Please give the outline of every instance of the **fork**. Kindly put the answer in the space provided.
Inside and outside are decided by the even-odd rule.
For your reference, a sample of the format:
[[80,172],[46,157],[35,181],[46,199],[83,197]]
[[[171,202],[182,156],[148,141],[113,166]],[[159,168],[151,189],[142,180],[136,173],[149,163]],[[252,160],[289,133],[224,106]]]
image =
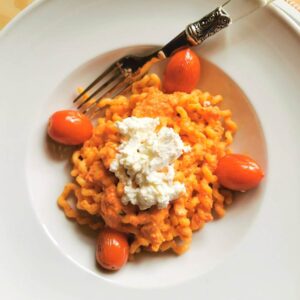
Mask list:
[[225,28],[230,24],[248,15],[261,7],[273,2],[273,0],[229,0],[199,20],[190,24],[178,35],[163,47],[148,55],[143,56],[127,55],[115,62],[109,67],[75,98],[73,102],[77,104],[77,109],[82,111],[85,115],[93,112],[97,112],[97,104],[104,98],[110,97],[113,98],[129,90],[132,84],[143,77],[149,70],[153,64],[169,57],[178,50],[184,48],[202,44],[204,40]]

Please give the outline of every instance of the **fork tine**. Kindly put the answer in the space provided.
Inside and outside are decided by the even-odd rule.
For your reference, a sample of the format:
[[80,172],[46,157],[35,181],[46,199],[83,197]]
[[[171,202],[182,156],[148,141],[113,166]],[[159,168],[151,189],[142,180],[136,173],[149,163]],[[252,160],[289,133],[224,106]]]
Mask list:
[[85,94],[89,91],[100,81],[108,74],[115,69],[118,70],[118,67],[114,64],[113,64],[108,68],[99,76],[82,92],[73,100],[73,103],[75,103]]
[[[93,107],[97,105],[100,101],[102,99],[108,95],[119,86],[123,83],[124,83],[124,78],[119,76],[119,80],[106,92],[102,95],[94,102],[82,112],[85,114],[90,111]],[[116,77],[115,79],[117,79]]]
[[94,92],[77,107],[77,109],[80,109],[85,104],[93,98],[98,94],[104,89],[116,80],[116,79],[121,78],[122,81],[123,79],[122,73],[119,70],[103,84]]
[[[104,98],[105,98],[110,94],[110,98],[114,98],[130,88],[133,84],[135,82],[139,80],[143,77],[144,74],[141,74],[139,75],[133,79],[128,80],[130,81],[122,80],[118,82],[120,83],[115,84],[112,88],[102,95],[83,112],[84,114],[87,113]],[[94,115],[101,111],[102,108],[97,108],[97,109],[93,111],[92,115]],[[111,94],[113,91],[115,93]]]
[[[114,98],[115,97],[119,94],[120,94],[119,90],[123,91],[123,87],[129,85],[131,85],[131,81],[125,81],[123,80],[121,81],[115,85],[103,95],[102,96],[98,98],[96,102],[98,103],[102,100],[101,99],[105,98],[109,96],[110,98]],[[117,91],[119,92],[115,92],[115,91]],[[116,93],[112,94],[114,92]]]
[[[122,82],[121,82],[115,86],[114,86],[107,92],[96,101],[92,104],[98,104],[102,99],[107,97],[107,96],[113,92],[115,93],[110,96],[112,98],[114,98],[119,95],[125,91],[131,86],[133,82],[131,81],[126,84],[123,80]],[[95,115],[99,112],[100,112],[102,108],[98,107],[93,113],[93,115]],[[89,111],[88,109],[87,112]]]
[[142,78],[144,74],[142,74],[136,77],[135,78],[123,83],[126,83],[123,85],[121,84],[110,91],[109,91],[110,93],[115,92],[109,96],[112,98],[114,98],[130,88],[133,84],[134,83]]
[[[131,80],[130,82],[129,82],[123,86],[120,85],[118,90],[117,88],[118,88],[117,86],[116,89],[113,90],[115,91],[112,95],[111,93],[111,98],[115,98],[116,96],[120,95],[130,87],[133,83]],[[113,92],[112,90],[111,92]]]

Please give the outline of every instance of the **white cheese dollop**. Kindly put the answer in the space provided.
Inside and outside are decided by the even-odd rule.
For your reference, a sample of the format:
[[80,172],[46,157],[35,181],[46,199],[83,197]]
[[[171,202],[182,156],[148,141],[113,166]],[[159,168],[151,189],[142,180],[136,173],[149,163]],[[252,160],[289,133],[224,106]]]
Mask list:
[[134,205],[138,205],[141,210],[147,209],[156,204],[160,208],[166,207],[170,201],[178,198],[180,194],[185,192],[185,185],[179,182],[174,182],[175,169],[173,165],[174,161],[180,157],[182,153],[190,151],[190,147],[185,145],[178,134],[171,128],[163,127],[157,132],[155,131],[160,122],[158,118],[145,118],[129,117],[120,122],[117,122],[116,125],[124,140],[118,148],[118,153],[110,166],[110,171],[114,173],[119,180],[124,184],[124,194],[121,201],[125,204],[131,203]]

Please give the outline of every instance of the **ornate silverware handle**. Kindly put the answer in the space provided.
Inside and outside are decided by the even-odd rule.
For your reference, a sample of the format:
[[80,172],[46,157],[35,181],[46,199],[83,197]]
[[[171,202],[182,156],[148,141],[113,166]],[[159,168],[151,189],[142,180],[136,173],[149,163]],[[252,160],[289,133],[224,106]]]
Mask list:
[[231,23],[231,18],[223,8],[219,7],[201,19],[195,22],[188,25],[184,31],[183,31],[177,36],[162,48],[158,51],[158,55],[164,57],[168,57],[175,51],[181,48],[186,47],[193,46],[201,44],[204,40],[225,28]]
[[168,57],[175,51],[181,48],[198,45],[202,43],[204,40],[225,28],[234,21],[236,21],[250,14],[260,8],[272,3],[275,0],[228,0],[223,5],[217,8],[201,19],[188,25],[184,31],[182,32],[162,48],[152,55],[157,57],[160,59]]
[[191,45],[197,45],[201,44],[204,40],[213,35],[219,31],[227,27],[231,22],[231,18],[223,8],[219,7],[209,14],[203,18],[198,21],[188,25],[185,31],[187,38]]

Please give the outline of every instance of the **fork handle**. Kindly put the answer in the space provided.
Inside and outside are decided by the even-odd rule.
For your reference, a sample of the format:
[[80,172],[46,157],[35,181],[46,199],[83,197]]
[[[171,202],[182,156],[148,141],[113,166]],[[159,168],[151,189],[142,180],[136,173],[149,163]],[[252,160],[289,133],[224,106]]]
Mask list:
[[223,5],[217,8],[207,15],[201,19],[187,26],[186,29],[157,52],[157,58],[163,58],[168,57],[175,51],[181,48],[186,47],[198,45],[200,44],[209,37],[213,35],[219,31],[225,28],[234,21],[236,21],[252,13],[258,9],[267,5],[273,2],[275,0],[227,0]]
[[219,31],[227,27],[231,23],[231,19],[227,12],[221,7],[219,7],[204,17],[197,21],[188,25],[184,31],[183,31],[177,36],[158,51],[157,52],[158,57],[164,58],[169,56],[175,51],[186,47],[193,46],[201,44],[204,40],[213,35]]

